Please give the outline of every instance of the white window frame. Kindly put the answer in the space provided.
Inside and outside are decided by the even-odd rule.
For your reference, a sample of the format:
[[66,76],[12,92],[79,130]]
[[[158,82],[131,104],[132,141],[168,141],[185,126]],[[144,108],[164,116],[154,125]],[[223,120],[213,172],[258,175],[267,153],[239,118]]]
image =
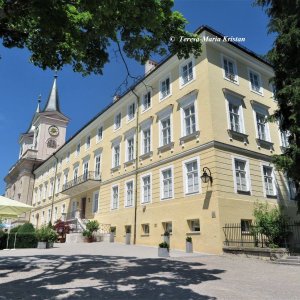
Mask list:
[[[151,109],[152,107],[152,92],[150,91],[146,91],[148,92],[144,93],[142,97],[143,97],[142,100],[142,113],[147,111]],[[145,97],[147,96],[148,99],[148,94],[150,94],[150,105],[147,107],[145,107]]]
[[[202,192],[201,182],[201,178],[200,159],[197,155],[196,157],[192,157],[182,162],[182,169],[184,188],[184,195],[186,196],[190,196],[194,195],[199,194]],[[188,192],[188,182],[187,173],[187,169],[186,165],[195,161],[197,162],[198,172],[198,188],[199,186],[198,192]]]
[[[146,236],[150,235],[150,224],[148,223],[144,223],[142,224],[141,224],[143,232],[143,235],[148,235]],[[148,228],[148,232],[146,232],[145,227],[146,229],[146,225]]]
[[[73,179],[71,179],[75,182],[77,182],[79,175],[79,166],[75,166],[77,167],[74,167],[73,172]],[[76,173],[76,178],[75,176]]]
[[[232,160],[233,181],[234,183],[234,192],[238,194],[239,194],[239,192],[243,193],[244,192],[249,192],[251,196],[252,192],[251,177],[250,170],[250,166],[249,159],[246,158],[242,156],[231,156]],[[237,186],[236,175],[235,164],[235,160],[237,160],[245,162],[245,166],[246,178],[247,191],[242,191],[238,190]]]
[[[130,179],[130,180],[125,181],[124,188],[124,199],[125,199],[124,203],[124,207],[126,208],[133,207],[135,202],[135,195],[134,190],[135,192],[135,186],[134,179]],[[128,192],[127,185],[128,183],[132,183],[132,203],[130,206],[128,203],[128,199],[127,195],[128,197],[127,190]]]
[[[125,154],[125,162],[129,162],[134,160],[135,158],[135,145],[136,147],[135,143],[136,139],[135,141],[135,134],[131,134],[127,136],[126,135],[126,139],[125,141],[126,145]],[[133,151],[132,155],[133,155],[131,160],[129,157],[129,140],[133,140],[133,147],[132,151]]]
[[[122,127],[122,114],[123,113],[119,112],[115,114],[114,119],[114,131],[116,131]],[[117,118],[119,114],[120,116],[120,124],[117,128]]]
[[[97,214],[99,211],[99,195],[100,195],[99,191],[95,191],[93,194],[92,208],[92,212],[93,214]],[[97,200],[98,201],[97,206],[97,210],[95,210],[95,196],[98,195]]]
[[[172,85],[171,74],[169,74],[165,76],[159,81],[159,102],[163,101],[172,95]],[[170,93],[165,96],[162,95],[162,83],[167,80],[168,79],[169,79],[170,87],[169,85]]]
[[[248,73],[249,85],[250,91],[251,91],[257,94],[262,96],[264,95],[263,92],[262,78],[260,73],[250,68],[248,68]],[[251,72],[253,75],[257,75],[259,82],[259,91],[257,91],[254,89],[252,89],[251,76]]]
[[[135,119],[137,106],[135,101],[131,102],[127,105],[127,123],[128,123]],[[130,116],[130,109],[133,104],[134,106],[134,112],[132,116]]]
[[[237,96],[230,93],[225,93],[226,109],[227,117],[227,121],[228,129],[233,131],[245,134],[246,133],[245,126],[243,108],[243,100],[242,98]],[[239,123],[240,131],[235,131],[231,128],[230,111],[230,104],[234,105],[239,107],[239,113],[238,111],[239,119]]]
[[285,177],[286,185],[288,193],[289,200],[292,201],[298,201],[296,200],[296,196],[297,196],[299,192],[295,194],[294,193],[291,189],[291,184],[295,184],[294,180],[291,179],[286,176]]
[[[146,120],[140,124],[140,141],[141,139],[140,146],[140,155],[143,155],[149,153],[153,150],[152,145],[152,118]],[[144,149],[144,131],[147,131],[145,130],[150,130],[150,150],[149,152],[145,152]]]
[[56,188],[56,192],[54,193],[58,194],[60,192],[61,188],[61,176],[57,176]]
[[[97,127],[96,137],[96,141],[97,143],[103,140],[103,125],[101,125]],[[101,128],[101,137],[99,136],[99,132]]]
[[[98,179],[99,179],[101,175],[101,171],[102,159],[102,153],[97,153],[99,154],[95,154],[94,158],[94,162],[95,178]],[[98,165],[97,160],[99,157],[99,174],[97,174],[97,163]]]
[[159,127],[158,125],[159,133],[159,147],[164,146],[163,143],[162,125],[162,121],[163,121],[168,118],[170,118],[170,125],[171,133],[170,135],[171,139],[170,143],[174,142],[173,141],[173,123],[172,114],[172,110],[168,108],[158,114],[159,118]]
[[70,159],[70,151],[67,151],[66,158],[66,163],[69,163]]
[[[199,218],[195,218],[193,219],[188,219],[187,221],[189,228],[189,229],[191,233],[200,233],[201,231],[201,227],[200,220]],[[199,230],[192,230],[197,226],[193,226],[193,222],[196,222],[194,221],[198,221],[199,225]]]
[[185,114],[185,109],[190,107],[190,106],[194,105],[195,115],[195,132],[191,133],[192,134],[193,134],[199,130],[198,112],[197,103],[197,95],[198,94],[194,93],[193,94],[183,98],[178,101],[180,106],[181,122],[181,137],[184,137],[189,135],[191,134],[186,134]]
[[85,150],[88,150],[91,146],[91,136],[89,135],[86,137]]
[[[174,167],[175,166],[171,165],[160,169],[160,199],[161,201],[165,201],[169,200],[174,199]],[[171,193],[172,192],[170,197],[164,197],[164,193],[163,176],[163,172],[169,170],[171,170],[171,178],[172,182],[171,185],[172,189]]]
[[[83,160],[82,169],[82,174],[84,178],[86,175],[86,179],[88,178],[89,170],[90,167],[89,160],[85,160],[84,162]],[[86,167],[87,164],[87,169]]]
[[264,174],[263,167],[265,167],[272,168],[272,172],[271,177],[272,175],[272,181],[274,194],[268,196],[272,196],[277,197],[278,193],[277,187],[277,183],[275,174],[274,170],[275,170],[273,165],[263,162],[261,164],[261,174],[262,178],[263,190],[264,197],[268,198],[266,192],[266,188],[264,178]]
[[[268,110],[265,108],[261,107],[257,105],[256,104],[253,108],[253,113],[255,125],[256,138],[259,139],[258,129],[257,122],[257,113],[265,116],[266,119],[268,116]],[[269,122],[266,122],[265,125],[265,130],[266,140],[267,142],[271,142],[270,130],[269,126]]]
[[[148,174],[143,174],[140,179],[141,181],[141,197],[140,201],[142,205],[146,205],[152,203],[152,173],[146,173]],[[144,178],[149,176],[150,178],[150,198],[148,202],[144,202],[144,183],[143,178]]]
[[[239,85],[239,79],[237,67],[237,63],[236,60],[226,55],[222,54],[221,55],[222,70],[223,78],[226,80],[237,85]],[[233,72],[234,78],[233,80],[227,77],[226,75],[224,59],[225,59],[233,64]]]
[[[189,84],[194,81],[195,81],[196,77],[195,60],[193,57],[188,59],[187,59],[182,62],[179,66],[179,72],[180,76],[179,81],[179,89],[181,89]],[[184,83],[183,80],[183,68],[189,64],[190,63],[192,63],[192,79]]]
[[[120,191],[119,184],[118,184],[111,186],[111,210],[115,210],[119,208],[120,196]],[[118,190],[118,196],[117,203],[117,207],[112,206],[114,205],[113,199],[114,201],[114,188],[117,188]]]
[[[112,168],[116,168],[121,166],[121,143],[119,142],[115,142],[117,143],[113,143],[112,146]],[[119,163],[120,164],[116,165],[115,160],[115,148],[118,147],[119,147]]]
[[76,146],[76,156],[79,156],[81,148],[81,143],[79,142]]

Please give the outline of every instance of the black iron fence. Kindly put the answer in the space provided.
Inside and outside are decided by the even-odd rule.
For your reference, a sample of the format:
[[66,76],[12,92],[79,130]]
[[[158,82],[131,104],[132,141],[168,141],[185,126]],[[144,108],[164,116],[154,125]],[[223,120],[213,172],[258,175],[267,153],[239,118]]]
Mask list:
[[[255,223],[248,226],[243,226],[239,223],[232,223],[230,224],[226,224],[223,228],[224,236],[225,234],[224,246],[249,247],[260,247],[264,248],[270,246],[270,242],[266,236],[257,232]],[[289,248],[291,252],[300,252],[300,222],[292,222],[288,223],[284,226],[282,239],[278,246],[282,247]]]
[[87,181],[88,180],[100,180],[100,175],[97,173],[93,171],[89,171],[80,176],[75,178],[70,181],[66,182],[68,183],[63,184],[62,191],[64,191],[70,188]]

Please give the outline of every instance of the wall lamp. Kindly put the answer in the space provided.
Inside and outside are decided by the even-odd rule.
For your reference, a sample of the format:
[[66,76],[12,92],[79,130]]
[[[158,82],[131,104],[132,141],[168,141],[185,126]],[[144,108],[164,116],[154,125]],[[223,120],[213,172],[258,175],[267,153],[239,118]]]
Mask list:
[[[208,167],[204,167],[203,170],[203,175],[201,177],[202,182],[204,183],[208,183],[208,182],[212,183],[213,182],[213,178],[212,178],[210,169]],[[209,174],[205,171],[207,170],[209,173]]]

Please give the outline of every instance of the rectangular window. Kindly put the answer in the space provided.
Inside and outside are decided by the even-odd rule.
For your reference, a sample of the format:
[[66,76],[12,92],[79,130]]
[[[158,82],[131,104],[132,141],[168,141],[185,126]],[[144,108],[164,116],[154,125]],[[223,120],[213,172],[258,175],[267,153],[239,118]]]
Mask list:
[[47,222],[48,224],[51,220],[51,209],[48,209],[48,213]]
[[90,147],[91,141],[91,137],[89,136],[87,136],[86,141],[86,149],[89,149]]
[[248,178],[246,161],[238,159],[234,159],[235,171],[236,186],[237,192],[241,191],[242,192],[247,192],[249,191],[249,187]]
[[101,161],[100,154],[98,154],[95,158],[95,176],[97,179],[100,178],[100,165]]
[[64,181],[63,184],[65,190],[66,186],[66,185],[68,181],[68,172],[65,172],[64,175]]
[[129,105],[128,108],[128,113],[127,117],[128,121],[133,119],[135,115],[135,103],[133,103]]
[[80,153],[80,147],[81,147],[80,143],[79,143],[76,148],[76,155],[78,156]]
[[161,81],[160,88],[160,99],[163,99],[169,95],[170,95],[171,92],[170,87],[170,79],[169,77],[165,79],[166,80]]
[[47,191],[48,185],[46,182],[44,185],[44,192],[43,199],[46,199],[47,195]]
[[115,130],[121,127],[121,113],[118,113],[115,117],[115,121],[114,128]]
[[257,73],[253,71],[249,71],[250,80],[251,90],[256,92],[262,94],[262,89],[260,75]]
[[288,181],[289,192],[290,196],[290,200],[296,200],[299,190],[299,188],[297,188],[297,185],[295,181],[289,178]]
[[89,163],[90,162],[85,162],[83,165],[83,180],[87,180],[88,178]]
[[118,186],[114,186],[112,189],[112,209],[116,209],[118,208],[119,200],[119,188]]
[[276,195],[275,188],[275,184],[274,180],[273,169],[272,167],[264,166],[263,167],[264,185],[266,196],[274,196]]
[[196,121],[195,112],[195,108],[194,104],[193,104],[188,107],[184,108],[184,131],[185,135],[189,135],[195,132],[196,130]]
[[150,228],[149,224],[142,224],[142,230],[144,235],[149,235],[150,233]]
[[73,178],[74,183],[77,183],[78,175],[78,167],[74,169]]
[[257,112],[256,112],[257,130],[258,134],[258,138],[261,140],[267,141],[266,121],[266,116]]
[[97,140],[98,142],[102,140],[103,138],[103,127],[102,126],[98,128],[97,131]]
[[235,131],[236,132],[242,132],[240,124],[240,106],[229,103],[229,110],[230,124],[231,130]]
[[186,188],[186,194],[191,194],[200,192],[199,191],[199,177],[198,162],[199,161],[196,160],[192,161],[185,163],[185,168],[186,176],[185,180]]
[[64,214],[65,212],[65,204],[62,204],[61,210],[61,214]]
[[251,230],[252,220],[241,219],[241,229],[242,233],[250,233]]
[[194,76],[193,75],[193,62],[191,61],[181,67],[181,84],[182,86],[193,80]]
[[289,147],[289,135],[288,131],[280,131],[281,139],[281,143],[282,147],[287,148]]
[[169,233],[172,234],[172,222],[164,222],[162,223],[164,231]]
[[60,186],[61,178],[59,177],[57,178],[56,189],[56,193],[59,193],[60,191]]
[[68,151],[66,157],[66,162],[68,163],[70,160],[70,151]]
[[164,199],[168,199],[173,197],[173,183],[172,172],[172,168],[168,168],[170,169],[163,170],[161,173],[161,183],[162,187],[161,198]]
[[51,179],[49,191],[49,195],[47,196],[51,197],[53,193],[54,183],[53,179],[52,181]]
[[188,222],[189,228],[191,232],[200,232],[200,223],[199,219],[191,219],[193,220],[188,220]]
[[151,176],[149,175],[145,175],[147,176],[142,177],[142,203],[149,203],[151,200]]
[[54,219],[52,220],[56,221],[57,219],[58,213],[58,209],[56,206],[54,209]]
[[134,193],[133,188],[133,181],[130,181],[126,183],[126,201],[125,206],[128,207],[133,206],[133,197]]
[[151,106],[151,93],[150,91],[144,95],[143,98],[143,111],[144,111],[150,108]]
[[162,120],[161,121],[161,142],[162,146],[167,145],[171,143],[171,125],[170,116]]
[[113,167],[117,167],[120,166],[120,145],[117,145],[113,147]]
[[74,218],[76,214],[77,208],[77,202],[75,199],[72,203],[71,217]]
[[143,154],[149,153],[151,150],[151,129],[149,128],[142,130],[142,140],[143,146],[142,144]]
[[97,213],[98,211],[98,206],[99,196],[99,192],[95,192],[94,194],[93,201],[93,213]]
[[224,73],[225,78],[231,81],[236,82],[237,82],[237,75],[235,62],[229,59],[224,57],[223,59]]
[[132,137],[128,139],[127,140],[127,161],[132,161],[134,158],[134,138]]

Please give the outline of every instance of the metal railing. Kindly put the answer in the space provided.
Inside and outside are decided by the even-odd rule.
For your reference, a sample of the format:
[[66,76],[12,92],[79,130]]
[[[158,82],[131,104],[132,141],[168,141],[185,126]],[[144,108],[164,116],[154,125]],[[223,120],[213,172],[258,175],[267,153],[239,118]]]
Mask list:
[[64,184],[63,184],[62,188],[62,192],[73,187],[77,185],[85,182],[89,180],[99,180],[100,182],[100,175],[93,171],[89,171],[78,177],[71,180]]
[[[260,247],[262,248],[269,247],[270,243],[266,236],[257,232],[255,224],[251,224],[248,228],[242,228],[241,223],[233,223],[229,224],[225,224],[223,228],[224,236],[225,234],[224,246],[247,247]],[[282,237],[279,242],[279,246],[282,247],[288,248],[292,251],[300,251],[300,222],[291,222],[284,225]]]

